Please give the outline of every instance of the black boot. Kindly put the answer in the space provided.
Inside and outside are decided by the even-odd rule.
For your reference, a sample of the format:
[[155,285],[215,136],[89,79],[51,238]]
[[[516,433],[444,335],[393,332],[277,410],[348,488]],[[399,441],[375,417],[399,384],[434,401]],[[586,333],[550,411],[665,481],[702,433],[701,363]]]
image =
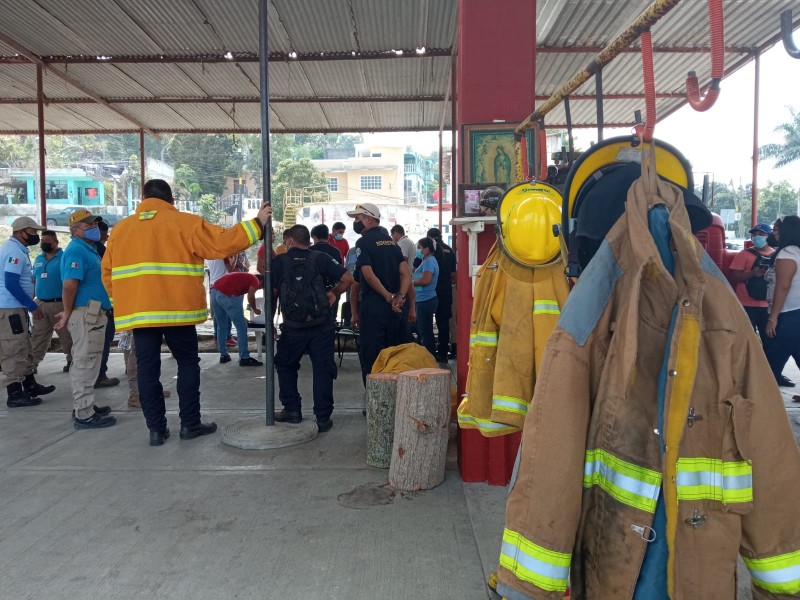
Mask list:
[[41,399],[37,397],[33,397],[24,390],[21,383],[17,382],[7,386],[8,395],[7,404],[8,408],[19,407],[27,407],[37,405],[41,403]]
[[26,392],[31,396],[39,396],[48,394],[56,390],[54,385],[44,386],[36,382],[33,374],[28,374],[23,381],[23,386]]

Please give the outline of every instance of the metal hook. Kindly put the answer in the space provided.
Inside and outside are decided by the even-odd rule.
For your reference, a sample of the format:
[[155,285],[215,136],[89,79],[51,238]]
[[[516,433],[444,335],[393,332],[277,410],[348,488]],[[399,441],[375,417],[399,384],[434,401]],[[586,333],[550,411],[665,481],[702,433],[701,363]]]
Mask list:
[[793,36],[792,8],[790,8],[781,12],[781,37],[785,48],[788,54],[793,58],[800,59],[800,50],[795,43]]
[[645,542],[651,543],[655,540],[657,535],[655,530],[648,526],[642,526],[631,524],[631,529],[640,535]]

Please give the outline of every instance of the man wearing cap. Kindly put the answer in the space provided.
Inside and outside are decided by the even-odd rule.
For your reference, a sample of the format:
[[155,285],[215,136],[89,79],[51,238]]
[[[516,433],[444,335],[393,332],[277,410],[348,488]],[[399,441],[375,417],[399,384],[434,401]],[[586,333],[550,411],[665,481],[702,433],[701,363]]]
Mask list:
[[109,427],[116,424],[116,418],[110,415],[110,406],[100,407],[94,405],[94,385],[100,369],[104,340],[111,303],[102,282],[101,261],[95,244],[100,238],[97,217],[85,209],[78,209],[69,216],[69,225],[72,238],[63,255],[61,269],[63,283],[62,294],[63,310],[55,327],[58,331],[66,326],[73,340],[73,362],[70,369],[73,400],[73,424],[76,429],[93,429]]
[[[64,252],[59,246],[58,238],[55,232],[47,230],[42,233],[40,246],[42,253],[33,261],[33,271],[36,299],[42,312],[42,317],[33,319],[31,341],[35,369],[41,363],[49,348],[55,324],[58,320],[57,314],[63,312],[62,293],[61,260]],[[67,363],[63,368],[64,373],[69,371],[72,360],[72,338],[66,329],[56,330],[62,350],[66,357]]]
[[[766,328],[769,311],[765,293],[763,297],[754,298],[749,290],[756,290],[757,286],[753,285],[759,278],[763,280],[770,258],[775,251],[767,243],[767,238],[772,232],[771,226],[764,223],[759,223],[749,231],[754,247],[744,249],[736,254],[729,266],[730,276],[735,283],[735,292],[746,312],[754,329],[759,333],[763,344],[766,338]],[[766,293],[766,281],[763,286]]]
[[441,230],[434,227],[427,230],[427,236],[436,242],[436,250],[434,254],[440,268],[436,289],[438,301],[435,317],[438,334],[437,360],[441,363],[448,362],[450,351],[450,320],[452,316],[453,289],[456,279],[456,258],[452,248],[443,242]]
[[19,217],[12,222],[12,236],[0,248],[0,263],[3,269],[3,276],[0,280],[0,366],[5,376],[8,395],[7,404],[9,408],[39,405],[42,400],[38,397],[55,391],[55,386],[44,386],[37,383],[33,375],[34,365],[28,322],[28,310],[37,318],[44,316],[34,299],[34,284],[28,248],[39,243],[40,238],[37,232],[45,229],[29,217]]
[[347,215],[354,218],[354,232],[362,236],[356,243],[356,264],[355,279],[358,285],[351,295],[352,326],[360,328],[359,353],[364,384],[380,351],[387,347],[405,342],[408,338],[407,325],[402,311],[410,287],[411,277],[408,265],[400,249],[380,225],[380,211],[373,203],[360,203]]

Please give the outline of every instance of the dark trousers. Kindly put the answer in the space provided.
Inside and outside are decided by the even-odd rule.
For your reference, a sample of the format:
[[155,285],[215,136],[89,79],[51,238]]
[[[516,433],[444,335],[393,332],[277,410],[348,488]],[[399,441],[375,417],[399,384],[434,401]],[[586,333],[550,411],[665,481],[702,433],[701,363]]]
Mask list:
[[337,375],[337,369],[334,357],[334,348],[335,330],[332,323],[308,328],[292,328],[283,326],[277,344],[275,359],[275,368],[277,373],[279,386],[279,398],[286,412],[300,413],[302,400],[297,388],[298,374],[301,359],[304,353],[308,353],[312,364],[313,384],[313,410],[318,422],[326,421],[332,414],[334,402],[333,391],[333,383]]
[[115,326],[113,313],[113,309],[107,311],[107,315],[108,319],[105,334],[104,345],[101,359],[100,370],[98,374],[98,380],[103,379],[107,376],[107,369],[111,343],[112,343],[115,333]]
[[434,296],[433,298],[423,301],[416,301],[417,324],[420,338],[420,343],[434,356],[436,356],[436,342],[433,329],[433,322],[438,304],[438,299]]
[[377,357],[384,348],[407,342],[410,336],[407,322],[406,311],[399,313],[393,312],[390,304],[375,294],[369,294],[360,297],[359,310],[360,327],[359,332],[359,355],[362,372],[362,381],[366,386],[366,377],[370,372]]
[[800,357],[800,309],[779,314],[775,337],[769,339],[765,346],[765,350],[768,362],[776,379],[780,376],[784,366],[791,356]]
[[450,320],[452,316],[452,294],[448,295],[438,295],[438,304],[435,314],[436,324],[438,331],[438,351],[435,355],[447,359],[450,351]]
[[177,386],[180,420],[182,426],[192,427],[200,423],[200,374],[197,333],[194,325],[141,328],[133,329],[138,371],[137,378],[142,409],[149,431],[163,431],[167,427],[165,402],[160,381],[161,367],[161,346],[163,338],[178,364]]
[[749,318],[752,326],[758,333],[762,342],[762,346],[765,347],[769,342],[766,333],[766,329],[769,312],[768,307],[754,307],[744,306],[745,311]]

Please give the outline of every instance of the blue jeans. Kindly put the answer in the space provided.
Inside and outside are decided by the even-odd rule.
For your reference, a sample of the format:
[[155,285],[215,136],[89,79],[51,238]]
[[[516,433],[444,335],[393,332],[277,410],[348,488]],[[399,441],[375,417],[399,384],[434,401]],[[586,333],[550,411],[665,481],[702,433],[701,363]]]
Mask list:
[[420,339],[420,343],[434,356],[436,356],[436,341],[433,330],[433,321],[438,305],[438,298],[434,296],[433,298],[423,301],[416,301],[417,323]]
[[222,356],[229,356],[226,344],[227,334],[230,330],[231,322],[235,326],[237,334],[238,352],[241,359],[246,359],[250,357],[248,346],[247,324],[242,307],[243,296],[228,296],[215,289],[211,289],[211,301],[218,325],[216,334],[219,351]]
[[790,357],[800,357],[800,309],[792,311],[780,313],[777,324],[775,337],[767,339],[764,349],[768,361],[776,380],[781,376],[784,367]]

